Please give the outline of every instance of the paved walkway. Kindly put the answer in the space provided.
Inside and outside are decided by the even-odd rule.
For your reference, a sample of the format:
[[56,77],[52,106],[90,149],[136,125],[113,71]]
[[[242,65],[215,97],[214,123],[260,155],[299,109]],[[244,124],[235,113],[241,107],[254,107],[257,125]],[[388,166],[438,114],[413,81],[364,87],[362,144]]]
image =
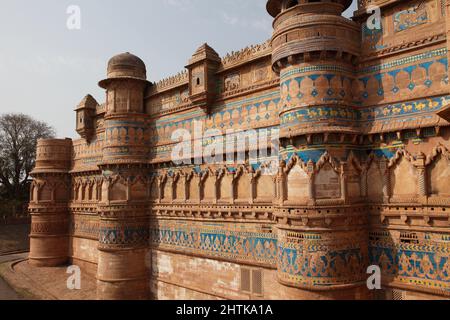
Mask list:
[[[28,260],[22,260],[27,258],[27,254],[17,254],[6,256],[0,256],[0,274],[7,282],[0,280],[0,300],[5,299],[21,299],[56,300],[96,300],[96,278],[83,272],[81,274],[81,290],[72,290],[68,289],[67,284],[68,278],[72,275],[67,273],[67,267],[47,268],[37,268],[28,264]],[[14,264],[11,270],[11,263],[15,261],[21,261]],[[16,293],[9,285],[13,286],[18,293]]]
[[[30,225],[11,225],[7,226],[0,226],[0,300],[38,299],[47,300],[96,300],[96,281],[95,276],[91,276],[83,272],[81,274],[81,290],[68,290],[67,280],[72,275],[67,273],[67,267],[51,268],[35,268],[27,263],[28,253],[20,253],[8,254],[12,252],[18,252],[28,250],[29,246],[29,239]],[[13,261],[25,260],[15,264],[11,268]]]
[[18,295],[1,277],[0,279],[0,300],[22,300],[23,298]]
[[[23,298],[13,289],[0,277],[0,300],[22,300]],[[17,254],[0,256],[0,264],[8,262],[26,258],[28,256],[27,252],[22,254]]]

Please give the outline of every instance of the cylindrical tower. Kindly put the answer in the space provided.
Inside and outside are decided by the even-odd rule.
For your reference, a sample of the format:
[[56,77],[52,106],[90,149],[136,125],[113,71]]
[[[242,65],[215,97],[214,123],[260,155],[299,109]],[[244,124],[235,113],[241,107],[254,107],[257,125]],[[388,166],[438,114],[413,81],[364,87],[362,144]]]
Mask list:
[[314,291],[326,298],[363,298],[364,291],[363,287],[368,254],[367,221],[361,208],[347,203],[347,167],[344,162],[334,161],[335,157],[341,159],[347,156],[348,145],[354,143],[360,131],[352,93],[357,61],[360,49],[360,30],[357,24],[341,15],[350,5],[352,0],[268,0],[267,10],[274,18],[272,44],[272,54],[273,70],[280,75],[280,136],[285,147],[289,145],[300,154],[302,150],[310,151],[303,158],[291,155],[285,169],[279,172],[279,178],[283,189],[281,202],[275,213],[277,220],[279,260],[278,265],[278,277],[280,284],[304,290],[307,299],[308,291]]
[[342,12],[351,4],[351,0],[322,1],[296,0],[270,0],[267,5],[268,11],[275,19],[273,24],[274,30],[272,41],[273,52],[272,57],[274,71],[280,74],[282,109],[280,113],[281,121],[280,133],[282,138],[304,134],[312,134],[316,132],[344,132],[353,133],[357,131],[355,124],[355,114],[352,107],[353,96],[352,87],[355,71],[354,65],[360,49],[359,37],[359,28],[357,24],[341,16]]
[[52,267],[62,265],[68,261],[69,255],[69,237],[68,233],[69,229],[68,204],[70,196],[70,179],[68,173],[71,164],[72,146],[72,142],[69,138],[65,140],[39,140],[37,146],[37,155],[35,168],[31,173],[34,179],[30,189],[31,197],[29,211],[32,218],[30,240],[30,246],[29,263],[36,266],[43,267]]
[[101,167],[105,180],[102,190],[102,202],[99,206],[100,225],[97,298],[104,300],[145,299],[149,298],[149,264],[147,263],[149,223],[147,202],[148,198],[145,171],[148,154],[148,143],[147,116],[144,109],[144,93],[149,83],[146,79],[146,67],[142,60],[128,52],[114,57],[108,62],[108,78],[100,82],[100,86],[105,89],[107,96],[105,122],[105,144]]
[[99,85],[106,90],[105,140],[106,145],[103,151],[104,163],[113,164],[128,163],[141,163],[146,161],[148,151],[147,130],[145,121],[146,117],[144,103],[144,94],[145,90],[150,83],[146,79],[146,67],[143,61],[139,58],[129,53],[122,53],[111,58],[108,64],[107,79],[100,82]]

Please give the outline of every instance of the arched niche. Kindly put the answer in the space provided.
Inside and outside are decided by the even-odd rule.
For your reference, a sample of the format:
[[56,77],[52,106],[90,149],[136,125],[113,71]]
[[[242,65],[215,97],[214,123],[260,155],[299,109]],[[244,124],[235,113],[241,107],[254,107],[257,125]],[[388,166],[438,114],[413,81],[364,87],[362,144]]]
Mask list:
[[391,164],[390,169],[390,183],[392,195],[393,199],[398,197],[402,198],[406,197],[409,198],[413,198],[417,197],[418,183],[418,179],[417,170],[410,160],[403,153]]
[[383,174],[379,166],[379,161],[375,159],[370,162],[367,173],[367,196],[370,202],[379,203],[383,202]]
[[215,181],[215,177],[213,173],[209,172],[204,174],[207,175],[202,179],[204,179],[202,185],[202,201],[211,202],[215,200],[216,198],[215,190],[216,188]]
[[286,197],[288,202],[293,202],[295,203],[308,201],[309,195],[309,177],[307,173],[304,169],[300,164],[295,164],[286,174]]
[[232,174],[225,172],[220,180],[218,199],[218,200],[222,202],[225,202],[229,203],[232,199],[231,198],[232,194],[233,180]]
[[258,202],[271,203],[273,200],[275,196],[275,184],[273,178],[273,176],[264,174],[260,174],[255,180],[255,198],[256,202]]
[[49,183],[45,183],[40,187],[39,192],[39,201],[51,201],[52,199],[52,191],[53,191]]
[[162,186],[163,193],[161,199],[164,202],[171,202],[173,198],[173,179],[169,177],[165,177]]
[[200,178],[197,174],[193,173],[192,177],[189,179],[188,184],[188,191],[189,189],[188,200],[191,202],[198,202],[199,198],[200,198],[199,193]]
[[81,189],[82,190],[81,195],[81,201],[85,201],[89,200],[89,184],[88,184],[85,182],[83,182]]
[[126,201],[127,199],[127,187],[126,182],[122,179],[116,179],[112,184],[110,191],[110,200],[113,201]]
[[446,154],[441,154],[436,155],[431,163],[427,168],[428,187],[430,192],[430,196],[444,197],[448,199],[450,198],[450,157]]
[[251,184],[250,179],[248,173],[245,169],[241,168],[237,174],[236,173],[236,177],[234,181],[234,190],[235,200],[238,202],[244,203],[248,203],[251,196],[250,192]]
[[331,163],[327,161],[321,166],[315,175],[314,181],[315,199],[340,199],[342,195],[341,186],[341,181],[339,173],[333,167]]
[[346,168],[346,181],[347,195],[348,199],[353,200],[360,199],[361,195],[361,167],[357,159],[352,156],[349,159],[348,164]]
[[85,200],[91,201],[94,200],[93,195],[93,190],[94,186],[92,182],[89,182],[86,187],[87,191],[87,196]]
[[90,200],[97,201],[98,199],[98,186],[96,182],[94,180],[92,183],[91,197]]
[[131,200],[139,201],[143,201],[147,199],[147,185],[143,179],[142,178],[138,178],[131,184],[130,191],[130,196]]
[[186,189],[185,180],[183,176],[184,175],[178,174],[176,181],[174,184],[174,199],[172,200],[176,200],[180,201],[183,200],[183,202],[186,198]]
[[58,201],[67,201],[69,195],[67,185],[64,183],[60,183],[56,189],[55,190],[55,200]]

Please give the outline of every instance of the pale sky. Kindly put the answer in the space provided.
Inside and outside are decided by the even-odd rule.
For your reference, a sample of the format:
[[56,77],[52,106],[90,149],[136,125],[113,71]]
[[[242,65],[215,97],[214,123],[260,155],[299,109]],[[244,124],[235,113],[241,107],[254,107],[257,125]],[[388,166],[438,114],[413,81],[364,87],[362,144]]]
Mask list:
[[[266,0],[90,0],[0,0],[0,113],[21,112],[48,123],[56,129],[58,137],[76,138],[74,109],[84,96],[90,92],[101,104],[104,100],[104,91],[97,86],[98,81],[106,77],[106,62],[115,54],[129,51],[143,59],[147,66],[149,81],[156,81],[182,71],[190,57],[200,45],[206,42],[222,56],[231,51],[236,51],[249,45],[261,43],[270,38],[272,29],[272,19],[265,10]],[[71,30],[67,28],[67,8],[71,5],[78,5],[81,11],[81,30]],[[355,2],[345,16],[356,10]]]

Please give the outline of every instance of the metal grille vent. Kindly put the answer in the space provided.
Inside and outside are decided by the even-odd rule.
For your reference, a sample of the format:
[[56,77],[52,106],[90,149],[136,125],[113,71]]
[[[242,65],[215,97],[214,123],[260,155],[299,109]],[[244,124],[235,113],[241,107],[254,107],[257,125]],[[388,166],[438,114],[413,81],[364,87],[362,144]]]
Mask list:
[[261,295],[263,294],[262,281],[262,271],[260,270],[252,270],[252,293],[256,295]]
[[392,290],[392,300],[405,300],[405,295],[404,291],[398,290]]
[[241,279],[240,283],[242,292],[248,293],[259,296],[263,296],[263,271],[259,269],[253,269],[249,268],[241,267]]
[[251,270],[247,268],[241,268],[241,291],[246,292],[250,292],[251,284],[250,286],[251,280],[250,276],[251,274]]

